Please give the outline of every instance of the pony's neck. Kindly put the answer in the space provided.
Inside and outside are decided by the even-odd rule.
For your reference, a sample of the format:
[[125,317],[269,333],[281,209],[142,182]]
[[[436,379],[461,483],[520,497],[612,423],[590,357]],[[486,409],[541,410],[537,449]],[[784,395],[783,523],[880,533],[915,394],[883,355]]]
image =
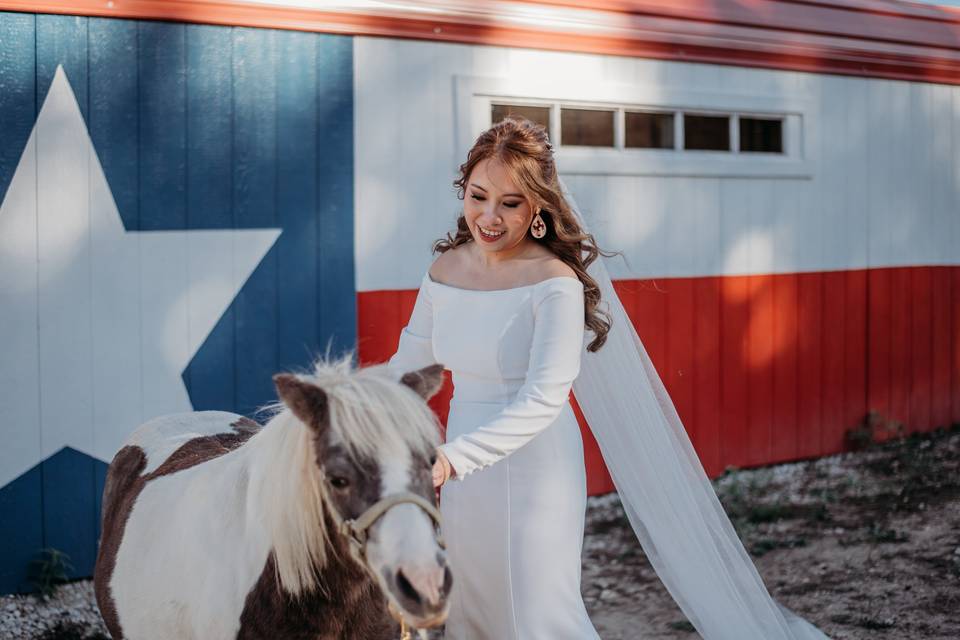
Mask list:
[[262,522],[274,556],[277,576],[283,589],[294,595],[314,589],[318,583],[318,573],[327,565],[327,546],[335,532],[329,531],[324,512],[325,499],[320,471],[316,464],[312,433],[286,409],[268,422],[247,444],[250,455],[249,506],[257,512],[250,515]]

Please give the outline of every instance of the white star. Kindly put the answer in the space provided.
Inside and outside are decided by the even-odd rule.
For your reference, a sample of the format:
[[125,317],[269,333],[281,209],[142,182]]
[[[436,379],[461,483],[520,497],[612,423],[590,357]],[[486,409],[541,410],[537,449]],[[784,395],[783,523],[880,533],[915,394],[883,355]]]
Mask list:
[[279,229],[244,230],[126,232],[75,97],[63,69],[59,66],[0,209],[0,435],[0,488],[66,445],[108,462],[126,436],[144,420],[163,413],[193,410],[181,374],[232,300],[281,233]]

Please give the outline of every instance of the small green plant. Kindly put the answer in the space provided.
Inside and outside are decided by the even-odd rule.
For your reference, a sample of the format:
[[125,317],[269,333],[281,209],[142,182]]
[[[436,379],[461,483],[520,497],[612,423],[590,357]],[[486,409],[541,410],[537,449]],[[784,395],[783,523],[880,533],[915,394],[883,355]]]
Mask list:
[[38,553],[38,557],[31,561],[30,572],[31,583],[43,597],[51,597],[55,592],[58,585],[67,581],[70,573],[75,570],[67,554],[53,547],[42,548]]

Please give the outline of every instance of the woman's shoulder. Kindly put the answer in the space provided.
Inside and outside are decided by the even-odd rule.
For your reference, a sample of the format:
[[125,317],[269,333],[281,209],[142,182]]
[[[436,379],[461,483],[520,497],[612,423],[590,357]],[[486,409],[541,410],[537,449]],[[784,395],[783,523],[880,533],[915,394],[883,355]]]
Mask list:
[[448,281],[448,276],[456,271],[460,256],[457,254],[456,247],[445,251],[435,258],[429,267],[427,272],[430,278],[437,282],[444,282]]
[[543,280],[557,278],[564,276],[577,280],[579,279],[574,269],[558,257],[552,257],[544,260],[538,269],[539,280]]

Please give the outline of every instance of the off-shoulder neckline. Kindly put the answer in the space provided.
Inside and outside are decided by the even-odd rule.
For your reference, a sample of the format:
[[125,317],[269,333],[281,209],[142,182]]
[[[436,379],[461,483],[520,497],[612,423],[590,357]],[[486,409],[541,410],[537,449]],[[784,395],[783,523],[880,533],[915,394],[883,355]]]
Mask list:
[[523,290],[538,286],[551,281],[563,279],[574,281],[582,286],[582,282],[577,278],[569,276],[553,276],[531,284],[508,288],[500,289],[481,290],[469,289],[449,285],[433,280],[428,270],[424,277],[426,281],[434,285],[462,292],[479,293],[496,293]]

